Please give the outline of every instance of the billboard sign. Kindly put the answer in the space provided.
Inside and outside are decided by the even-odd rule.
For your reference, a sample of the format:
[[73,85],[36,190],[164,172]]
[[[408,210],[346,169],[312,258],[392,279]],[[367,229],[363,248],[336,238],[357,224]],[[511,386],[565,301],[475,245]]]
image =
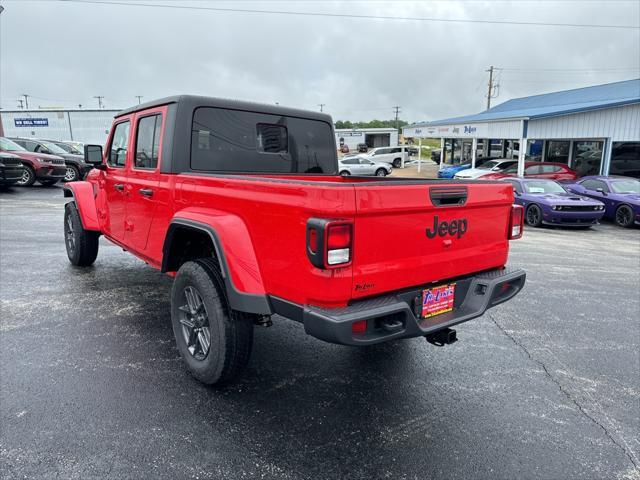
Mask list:
[[48,118],[14,118],[14,123],[15,127],[47,127],[49,126],[48,122]]

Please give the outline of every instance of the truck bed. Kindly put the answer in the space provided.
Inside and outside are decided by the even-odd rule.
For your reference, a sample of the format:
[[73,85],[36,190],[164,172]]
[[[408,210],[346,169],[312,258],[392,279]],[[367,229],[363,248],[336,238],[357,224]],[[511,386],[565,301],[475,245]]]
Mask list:
[[[242,281],[247,275],[256,277],[255,266],[239,264],[229,267],[235,283],[247,293],[264,293],[298,303],[326,307],[342,307],[354,299],[378,295],[404,288],[428,284],[459,276],[505,266],[508,253],[507,229],[513,196],[511,185],[493,181],[434,180],[411,178],[384,178],[327,176],[321,175],[203,174],[178,174],[176,181],[178,196],[175,215],[180,216],[180,202],[195,208],[211,208],[238,216],[246,226],[258,259],[257,269],[264,284],[265,292],[255,291],[251,281]],[[328,218],[352,221],[354,225],[353,261],[343,268],[324,270],[313,267],[305,255],[306,222],[311,218]],[[427,236],[427,229],[433,229],[437,217],[436,231],[443,223],[464,222],[467,226],[464,232],[457,230],[453,235],[437,233],[432,239]],[[433,193],[454,195],[455,204],[434,204]],[[228,247],[234,249],[233,241],[228,239]]]

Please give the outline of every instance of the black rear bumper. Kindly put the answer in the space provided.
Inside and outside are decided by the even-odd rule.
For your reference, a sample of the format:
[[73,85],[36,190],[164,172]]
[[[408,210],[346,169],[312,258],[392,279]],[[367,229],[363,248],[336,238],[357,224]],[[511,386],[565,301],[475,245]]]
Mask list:
[[[423,288],[413,289],[384,296],[355,302],[344,308],[330,309],[308,306],[301,306],[275,298],[270,298],[276,314],[303,322],[306,333],[327,342],[348,345],[368,345],[396,339],[424,336],[480,316],[487,310],[514,297],[524,287],[526,275],[522,269],[504,268],[441,283],[456,283],[456,291],[453,311],[428,318],[420,318]],[[367,321],[366,331],[359,333],[352,333],[352,323],[363,320]]]

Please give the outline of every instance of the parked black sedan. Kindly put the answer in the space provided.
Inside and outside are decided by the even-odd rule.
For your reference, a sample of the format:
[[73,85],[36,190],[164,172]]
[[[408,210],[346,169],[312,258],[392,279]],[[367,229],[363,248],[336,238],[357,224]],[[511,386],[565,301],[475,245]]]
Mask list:
[[82,155],[70,154],[52,142],[44,140],[25,138],[9,138],[14,142],[23,147],[27,150],[32,152],[55,155],[64,158],[66,166],[66,171],[64,181],[69,182],[84,179],[87,173],[93,168],[92,165],[85,163]]

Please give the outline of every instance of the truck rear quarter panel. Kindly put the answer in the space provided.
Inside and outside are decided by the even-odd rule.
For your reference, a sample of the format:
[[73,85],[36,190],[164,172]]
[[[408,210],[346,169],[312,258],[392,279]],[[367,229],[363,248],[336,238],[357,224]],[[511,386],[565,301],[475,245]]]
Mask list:
[[[255,179],[245,176],[179,175],[176,186],[181,198],[173,217],[197,214],[200,221],[205,221],[217,230],[226,255],[232,281],[237,288],[248,293],[266,293],[298,303],[331,307],[344,306],[351,296],[352,282],[352,267],[324,270],[313,267],[306,256],[306,222],[312,217],[354,220],[355,213],[355,195],[353,185],[333,181],[330,189],[324,182],[305,181],[261,176]],[[186,182],[186,188],[180,188],[181,182]],[[179,209],[180,204],[189,205],[184,209]]]

